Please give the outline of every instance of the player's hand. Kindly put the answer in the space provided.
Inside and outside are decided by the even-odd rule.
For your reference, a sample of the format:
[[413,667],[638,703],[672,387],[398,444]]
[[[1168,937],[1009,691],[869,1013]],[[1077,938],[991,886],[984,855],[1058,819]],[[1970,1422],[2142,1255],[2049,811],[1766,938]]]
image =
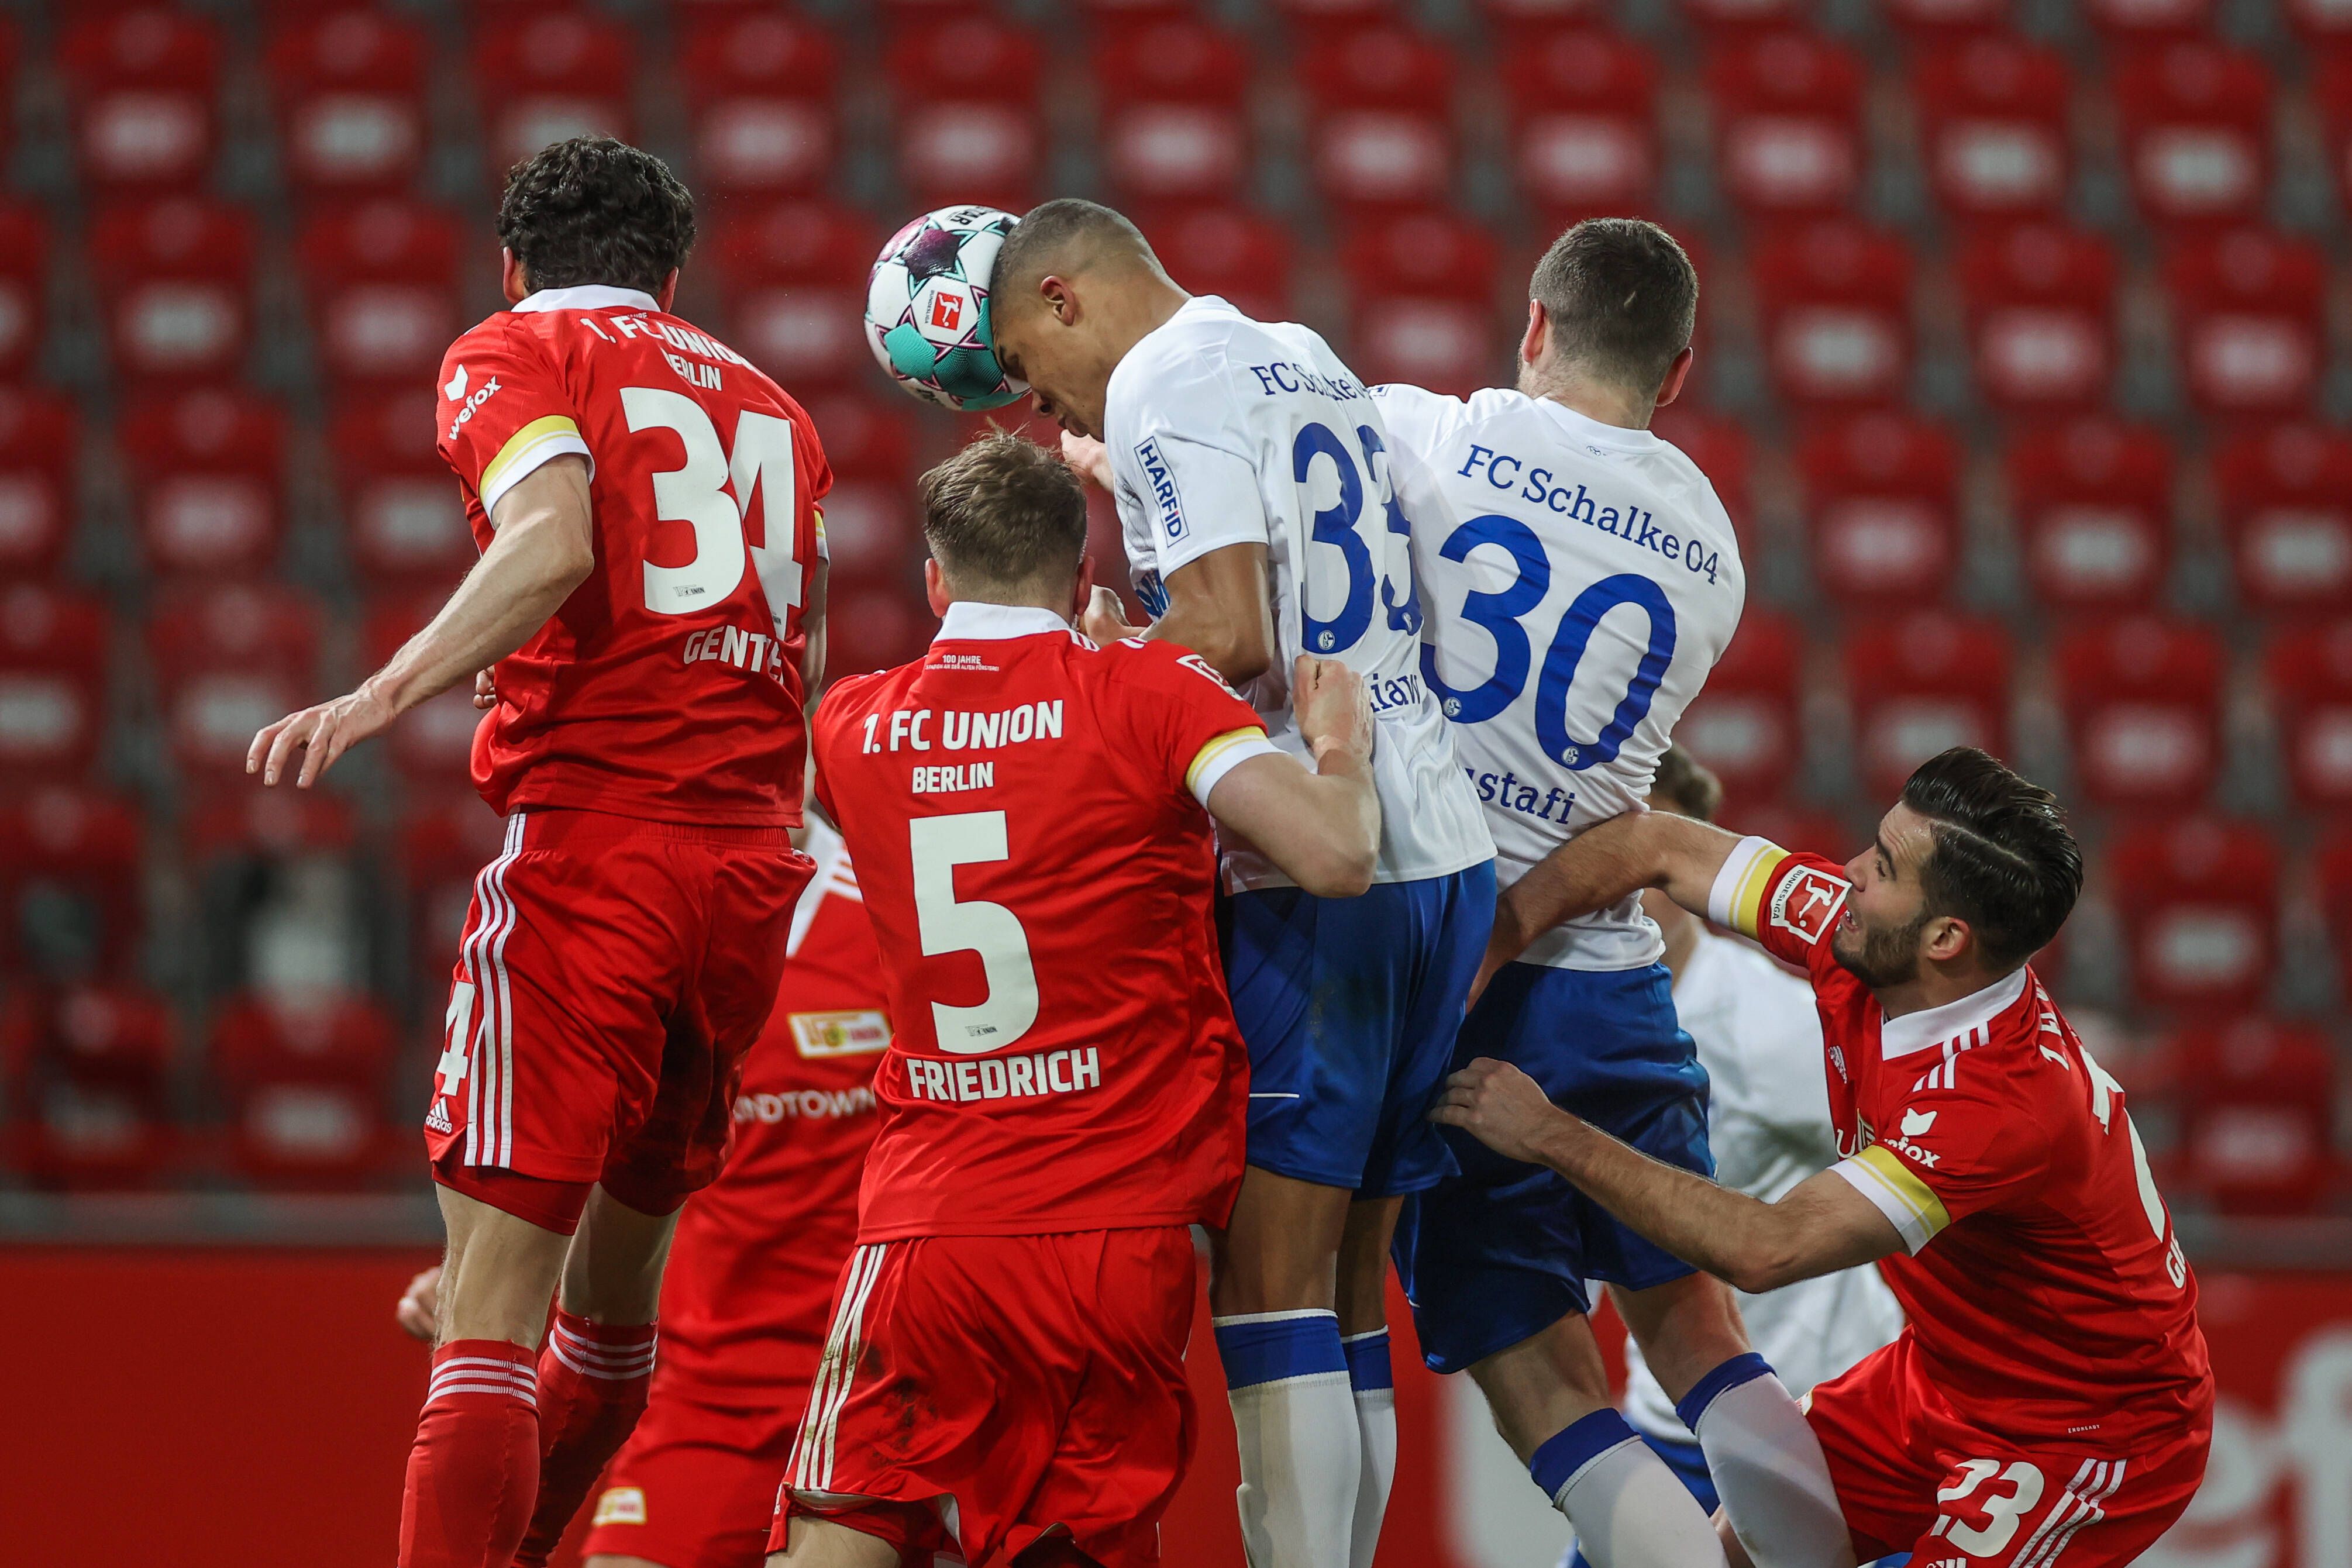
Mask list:
[[473,706],[478,710],[487,710],[495,706],[498,700],[494,668],[486,668],[477,673],[473,695]]
[[349,747],[386,729],[396,716],[389,704],[365,686],[349,695],[287,716],[257,732],[248,752],[246,772],[260,772],[265,786],[275,786],[298,752],[300,756],[299,770],[294,780],[298,788],[310,788]]
[[1338,749],[1361,762],[1369,762],[1373,749],[1374,726],[1367,689],[1360,675],[1340,662],[1302,653],[1295,660],[1291,696],[1298,731],[1318,761],[1327,750]]
[[1061,449],[1065,461],[1082,479],[1093,483],[1107,491],[1113,489],[1112,469],[1106,447],[1099,439],[1076,434],[1065,430],[1061,436]]
[[1082,616],[1081,631],[1089,640],[1101,646],[1140,635],[1143,629],[1128,624],[1124,619],[1124,608],[1117,594],[1108,587],[1097,586]]
[[430,1343],[435,1339],[437,1330],[437,1289],[442,1271],[441,1266],[436,1265],[420,1272],[414,1277],[397,1304],[394,1313],[400,1327],[414,1337]]
[[1569,1116],[1551,1103],[1534,1081],[1514,1064],[1481,1057],[1450,1076],[1430,1119],[1463,1128],[1505,1157],[1532,1164],[1542,1164],[1538,1146],[1545,1134]]

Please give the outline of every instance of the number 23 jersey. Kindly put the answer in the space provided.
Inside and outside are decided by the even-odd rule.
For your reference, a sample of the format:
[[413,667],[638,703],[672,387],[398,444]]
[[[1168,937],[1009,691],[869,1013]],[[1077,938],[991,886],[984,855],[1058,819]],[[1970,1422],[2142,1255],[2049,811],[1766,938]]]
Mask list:
[[490,547],[490,515],[514,485],[553,457],[574,453],[590,460],[594,569],[549,621],[496,669],[499,700],[475,733],[473,781],[494,810],[572,806],[647,820],[782,827],[799,823],[805,739],[802,713],[805,587],[824,554],[819,503],[832,478],[807,414],[764,374],[636,289],[589,287],[540,291],[465,333],[446,354],[438,387],[438,451],[457,475],[478,546]]
[[1831,947],[1851,886],[1835,863],[1748,837],[1737,845],[1711,891],[1709,915],[1809,973],[1822,1021],[1831,1113],[1843,1161],[1832,1168],[1893,1222],[1907,1249],[1882,1261],[1927,1379],[1965,1421],[2017,1440],[2109,1452],[2164,1441],[2210,1420],[2214,1391],[2191,1278],[2119,1086],[2089,1055],[2029,967],[1958,1002],[1886,1020],[1870,990],[1839,964]]

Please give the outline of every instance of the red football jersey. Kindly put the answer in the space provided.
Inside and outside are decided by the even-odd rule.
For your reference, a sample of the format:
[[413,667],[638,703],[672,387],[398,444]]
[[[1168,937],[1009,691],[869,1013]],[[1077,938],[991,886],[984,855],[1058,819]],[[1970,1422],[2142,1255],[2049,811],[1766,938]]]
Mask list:
[[823,1352],[835,1286],[854,1247],[859,1178],[878,1121],[872,1076],[890,1037],[876,946],[854,873],[837,834],[813,823],[805,849],[818,868],[794,915],[776,1009],[749,1056],[733,1113],[735,1142],[722,1176],[689,1202],[681,1217],[661,1296],[660,1396],[750,1411],[770,1418],[780,1432],[794,1422]]
[[1835,1169],[1894,1222],[1909,1249],[1881,1265],[1906,1313],[1920,1365],[1963,1419],[2019,1439],[2126,1445],[2171,1437],[2210,1416],[2214,1389],[2195,1309],[2196,1288],[2117,1083],[2091,1059],[2030,967],[1958,1002],[1886,1020],[1870,989],[1837,963],[1830,941],[1852,887],[1836,863],[1750,837],[1738,843],[1710,894],[1710,915],[1810,973],[1823,1026],[1830,1104],[1843,1161]]
[[709,825],[791,825],[799,822],[805,741],[802,718],[804,581],[824,553],[819,502],[832,477],[807,414],[743,357],[670,314],[640,290],[593,287],[541,291],[469,330],[450,348],[441,368],[438,448],[458,476],[478,546],[490,543],[489,514],[512,486],[550,458],[574,452],[591,459],[595,569],[546,624],[496,669],[499,700],[476,730],[474,782],[495,810],[554,806]]
[[922,661],[835,685],[814,719],[820,797],[855,853],[887,978],[896,1037],[875,1082],[884,1113],[861,1197],[860,1242],[947,1235],[1015,1235],[1224,1221],[1242,1175],[1247,1061],[1222,977],[1213,920],[1213,834],[1201,800],[1232,765],[1269,747],[1257,716],[1198,656],[1160,641],[1097,648],[1047,611],[958,602]]

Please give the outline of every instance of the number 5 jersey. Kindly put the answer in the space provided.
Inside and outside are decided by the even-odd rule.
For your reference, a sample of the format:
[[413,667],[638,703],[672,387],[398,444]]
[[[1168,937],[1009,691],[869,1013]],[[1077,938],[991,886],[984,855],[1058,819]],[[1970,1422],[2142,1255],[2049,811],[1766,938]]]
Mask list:
[[673,316],[639,290],[598,286],[541,290],[469,330],[447,350],[439,384],[437,449],[458,476],[477,544],[490,547],[492,512],[513,486],[552,458],[572,453],[589,459],[595,568],[556,613],[496,671],[499,700],[475,735],[473,780],[494,810],[569,806],[645,819],[751,828],[798,824],[803,773],[803,611],[807,580],[824,554],[819,503],[832,479],[811,423],[798,404],[740,355]]

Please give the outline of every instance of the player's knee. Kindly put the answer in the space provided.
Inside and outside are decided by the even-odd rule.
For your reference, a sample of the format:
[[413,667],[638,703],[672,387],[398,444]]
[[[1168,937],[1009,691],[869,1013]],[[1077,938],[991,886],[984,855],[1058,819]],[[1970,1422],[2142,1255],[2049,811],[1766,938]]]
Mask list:
[[1748,1351],[1749,1343],[1731,1288],[1711,1275],[1696,1273],[1643,1291],[1612,1291],[1618,1307],[1653,1374],[1671,1399],[1680,1399],[1705,1376],[1726,1361]]
[[1607,1374],[1587,1318],[1573,1312],[1535,1335],[1474,1363],[1467,1370],[1486,1398],[1499,1433],[1524,1462],[1547,1439],[1584,1417],[1613,1405]]

